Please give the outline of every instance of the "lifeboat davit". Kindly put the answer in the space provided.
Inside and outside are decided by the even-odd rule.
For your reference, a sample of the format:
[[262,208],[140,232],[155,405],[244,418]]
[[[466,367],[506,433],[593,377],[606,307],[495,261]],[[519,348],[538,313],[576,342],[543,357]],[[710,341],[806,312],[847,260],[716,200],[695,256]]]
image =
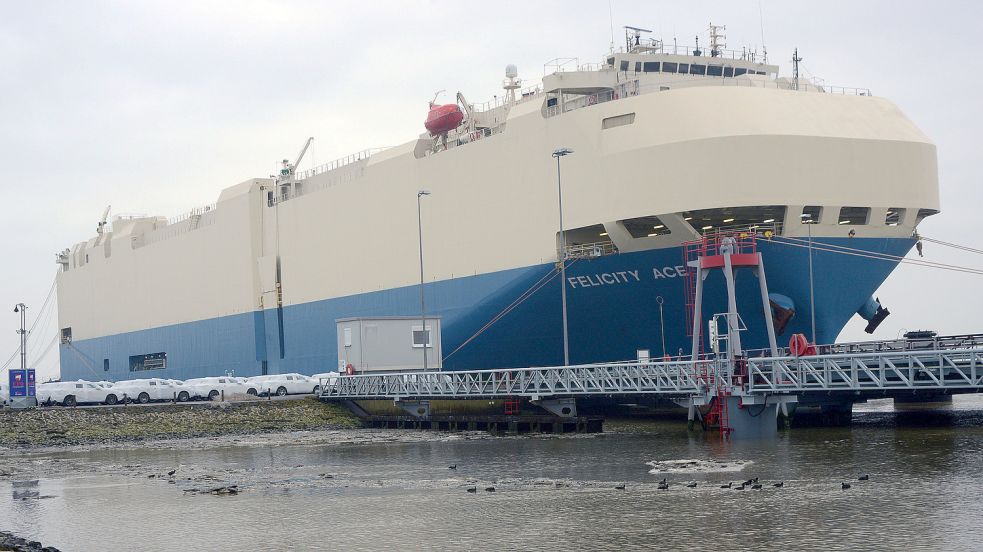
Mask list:
[[431,104],[430,110],[425,123],[425,128],[434,136],[444,134],[458,127],[464,119],[464,115],[460,108],[457,104],[435,105]]

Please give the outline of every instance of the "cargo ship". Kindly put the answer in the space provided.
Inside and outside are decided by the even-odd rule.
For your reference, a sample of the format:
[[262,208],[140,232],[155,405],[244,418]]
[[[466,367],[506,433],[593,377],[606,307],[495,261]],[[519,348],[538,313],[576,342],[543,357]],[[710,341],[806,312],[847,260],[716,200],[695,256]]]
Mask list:
[[[625,44],[587,65],[571,58],[551,61],[540,83],[525,89],[514,65],[507,68],[501,97],[474,105],[458,92],[456,101],[421,103],[422,134],[398,146],[361,152],[305,171],[298,168],[304,152],[271,177],[250,179],[220,191],[216,202],[179,216],[102,217],[95,236],[58,253],[57,291],[62,379],[118,380],[139,377],[186,378],[228,374],[321,373],[338,367],[336,320],[354,317],[439,315],[442,328],[442,365],[445,370],[557,365],[564,363],[562,301],[565,290],[570,364],[627,360],[646,349],[653,357],[689,353],[691,337],[685,244],[722,230],[754,233],[766,267],[772,312],[764,313],[755,277],[737,276],[738,305],[747,326],[741,341],[749,348],[768,346],[763,313],[774,318],[780,341],[800,332],[819,344],[833,342],[851,316],[864,315],[872,332],[889,311],[871,296],[915,243],[918,222],[939,212],[936,147],[895,105],[865,89],[836,87],[799,77],[795,55],[791,76],[782,76],[763,52],[727,49],[713,27],[706,48],[670,45],[629,27]],[[723,282],[706,281],[704,317],[727,310]]]

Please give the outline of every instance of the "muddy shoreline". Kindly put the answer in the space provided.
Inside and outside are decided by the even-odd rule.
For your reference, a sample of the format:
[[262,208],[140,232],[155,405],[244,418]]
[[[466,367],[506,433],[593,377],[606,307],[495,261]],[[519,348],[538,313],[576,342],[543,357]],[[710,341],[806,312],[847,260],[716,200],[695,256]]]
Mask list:
[[238,403],[169,404],[146,407],[112,408],[47,408],[0,412],[0,450],[30,450],[55,447],[73,447],[83,445],[118,445],[128,443],[150,443],[161,440],[188,439],[211,437],[239,436],[309,430],[350,429],[361,427],[359,421],[341,405],[323,403],[311,397],[299,400],[242,402]]

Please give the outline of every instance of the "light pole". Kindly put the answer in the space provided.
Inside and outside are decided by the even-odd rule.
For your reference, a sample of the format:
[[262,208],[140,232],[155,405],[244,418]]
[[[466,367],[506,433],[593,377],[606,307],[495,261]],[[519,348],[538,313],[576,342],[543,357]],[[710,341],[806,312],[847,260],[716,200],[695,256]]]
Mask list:
[[563,221],[562,190],[560,167],[560,158],[574,152],[569,148],[558,148],[551,155],[557,159],[558,204],[559,210],[559,227],[560,245],[558,257],[560,265],[561,285],[562,321],[564,366],[569,366],[569,353],[567,311],[565,267],[566,251]]
[[21,337],[20,353],[21,359],[21,370],[26,369],[26,341],[27,337],[26,324],[26,314],[27,306],[22,303],[18,303],[14,309],[14,313],[20,313],[21,323],[20,328],[17,332]]
[[422,229],[422,217],[421,198],[430,194],[429,190],[421,190],[417,192],[418,214],[419,257],[420,261],[420,293],[421,315],[421,332],[424,337],[422,345],[423,353],[423,370],[427,371],[427,346],[430,340],[426,327],[424,284],[424,263],[423,252]]
[[815,222],[810,214],[803,213],[801,217],[804,224],[808,225],[808,248],[809,270],[810,304],[812,343],[816,345],[816,330],[815,313],[813,263],[813,249],[811,227]]

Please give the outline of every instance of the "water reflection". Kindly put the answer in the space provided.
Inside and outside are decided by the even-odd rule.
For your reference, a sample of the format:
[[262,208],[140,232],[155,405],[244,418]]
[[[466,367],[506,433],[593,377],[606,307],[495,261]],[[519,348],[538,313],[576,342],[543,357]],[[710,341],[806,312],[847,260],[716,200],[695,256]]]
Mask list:
[[[689,432],[678,422],[628,422],[603,435],[541,438],[453,439],[361,445],[303,446],[282,445],[236,446],[190,450],[110,450],[46,455],[36,461],[76,462],[92,471],[65,478],[20,483],[0,482],[0,494],[12,497],[0,511],[0,526],[67,550],[98,550],[128,543],[146,550],[167,550],[190,546],[203,549],[339,550],[418,549],[576,549],[621,550],[628,548],[696,549],[711,543],[723,549],[983,549],[983,535],[965,528],[974,526],[978,497],[983,491],[983,435],[980,413],[957,404],[948,414],[951,425],[912,423],[904,414],[874,409],[857,414],[852,428],[815,428],[783,432],[773,441],[731,443]],[[243,491],[232,498],[184,493],[190,487],[237,483]],[[741,470],[672,471],[683,459],[729,466],[744,460]],[[761,490],[719,489],[721,484],[759,477]],[[658,490],[657,481],[669,479],[669,491]],[[670,471],[649,473],[656,466],[666,466]],[[494,484],[496,493],[479,490]],[[157,478],[175,469],[175,476]],[[465,492],[473,484],[480,492]]]

